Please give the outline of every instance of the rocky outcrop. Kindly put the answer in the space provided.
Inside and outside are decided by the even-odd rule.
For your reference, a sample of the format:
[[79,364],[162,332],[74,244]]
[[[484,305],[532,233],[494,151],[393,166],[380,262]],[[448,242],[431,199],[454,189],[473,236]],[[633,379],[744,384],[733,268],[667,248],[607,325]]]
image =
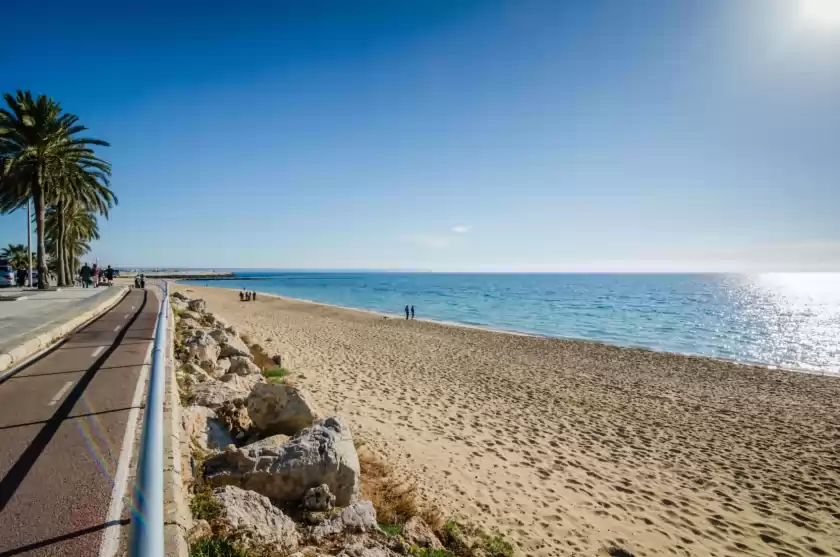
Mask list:
[[261,370],[249,357],[241,356],[232,356],[226,360],[229,362],[229,372],[239,375],[261,374]]
[[383,545],[379,544],[371,544],[367,546],[361,542],[355,542],[345,547],[343,551],[336,557],[398,557],[399,555]]
[[180,318],[182,321],[187,320],[192,320],[198,322],[202,322],[202,315],[192,310],[187,310],[180,313]]
[[319,542],[328,537],[343,534],[354,534],[370,532],[378,529],[375,509],[370,501],[361,501],[345,507],[331,517],[311,528],[310,535],[314,541]]
[[300,501],[308,489],[323,484],[327,485],[336,498],[335,505],[344,506],[354,503],[358,496],[360,484],[359,462],[350,429],[339,417],[331,417],[300,432],[276,450],[262,449],[237,449],[231,446],[222,453],[205,461],[205,479],[212,486],[234,485],[260,493],[280,504],[292,504]]
[[247,394],[259,384],[264,382],[264,378],[260,375],[252,375],[242,376],[230,373],[220,377],[220,381],[227,383],[233,388]]
[[311,426],[318,418],[319,413],[314,402],[306,392],[294,386],[272,383],[263,383],[255,386],[247,398],[248,411],[256,427],[268,435],[279,433],[293,434],[305,427]]
[[221,329],[214,329],[210,334],[220,347],[220,356],[224,358],[229,358],[235,356],[239,356],[251,358],[251,352],[247,345],[236,335]]
[[219,358],[216,362],[213,369],[213,373],[217,378],[222,376],[228,373],[231,367],[231,361],[227,358]]
[[184,318],[182,317],[178,324],[179,327],[187,331],[203,329],[204,328],[199,322],[194,319],[190,318]]
[[209,335],[199,329],[190,339],[185,342],[185,347],[190,358],[198,361],[200,365],[204,363],[211,364],[211,369],[215,365],[220,353],[220,348],[217,342]]
[[243,490],[233,486],[227,486],[214,490],[214,495],[222,505],[219,521],[226,533],[236,540],[237,545],[249,549],[261,550],[269,548],[280,553],[296,550],[299,542],[299,537],[294,522],[281,511],[272,505],[268,498],[252,491]]
[[278,434],[250,443],[242,448],[246,450],[255,450],[253,451],[264,449],[266,450],[264,454],[268,454],[270,450],[272,455],[277,455],[280,447],[286,443],[292,437],[282,434]]
[[186,302],[190,299],[184,294],[180,292],[175,292],[170,295],[171,300],[172,299],[179,300],[179,301]]
[[240,388],[236,384],[213,380],[195,385],[192,391],[192,403],[198,405],[214,409],[221,407],[224,402],[244,398],[248,391]]
[[307,490],[304,495],[301,504],[302,508],[307,511],[328,511],[333,508],[335,501],[335,496],[329,491],[329,487],[325,484],[321,484],[320,486],[314,487]]
[[[234,399],[236,400],[223,402],[216,412],[219,421],[226,429],[232,438],[239,442],[247,438],[252,426],[252,424],[242,399]],[[233,443],[231,440],[228,444]]]
[[204,313],[206,310],[206,302],[202,299],[196,299],[188,302],[189,309],[195,312],[200,313]]
[[405,540],[411,545],[415,545],[422,548],[438,549],[442,549],[443,545],[427,524],[420,518],[420,517],[416,516],[408,520],[404,525],[402,534]]
[[226,426],[212,409],[206,407],[193,405],[183,409],[181,416],[183,429],[187,436],[200,448],[204,451],[214,451],[223,449],[233,442]]

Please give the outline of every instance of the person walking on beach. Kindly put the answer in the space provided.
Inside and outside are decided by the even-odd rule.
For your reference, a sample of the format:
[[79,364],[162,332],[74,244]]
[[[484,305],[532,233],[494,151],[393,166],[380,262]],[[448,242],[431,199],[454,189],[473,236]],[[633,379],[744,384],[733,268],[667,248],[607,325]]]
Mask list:
[[410,309],[411,317],[412,321],[415,317],[415,309],[413,305],[412,305]]
[[408,305],[406,305],[404,310],[405,312],[405,319],[408,320],[409,320],[410,310]]

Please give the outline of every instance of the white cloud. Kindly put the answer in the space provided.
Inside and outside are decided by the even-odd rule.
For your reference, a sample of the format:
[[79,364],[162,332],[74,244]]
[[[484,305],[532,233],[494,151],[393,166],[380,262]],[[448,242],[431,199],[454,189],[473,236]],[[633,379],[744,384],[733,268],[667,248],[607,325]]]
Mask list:
[[462,234],[466,233],[470,231],[472,227],[471,226],[463,225],[459,225],[454,227],[450,230],[455,233]]

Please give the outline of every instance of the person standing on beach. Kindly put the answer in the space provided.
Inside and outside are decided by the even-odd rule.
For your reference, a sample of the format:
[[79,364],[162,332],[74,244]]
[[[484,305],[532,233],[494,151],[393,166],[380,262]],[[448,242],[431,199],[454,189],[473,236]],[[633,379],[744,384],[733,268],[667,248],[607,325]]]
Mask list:
[[412,305],[410,309],[411,317],[412,321],[415,317],[415,309],[413,305]]
[[408,305],[406,305],[405,308],[405,316],[406,320],[409,320],[410,310]]
[[257,293],[254,291],[252,293],[252,300],[255,301],[256,301],[257,297]]
[[239,296],[240,301],[244,301],[244,291],[240,291]]

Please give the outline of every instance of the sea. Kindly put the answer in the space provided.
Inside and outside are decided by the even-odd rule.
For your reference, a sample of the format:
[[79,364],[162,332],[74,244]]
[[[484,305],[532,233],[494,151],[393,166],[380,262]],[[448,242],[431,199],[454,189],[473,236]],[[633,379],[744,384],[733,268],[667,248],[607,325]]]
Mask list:
[[819,373],[840,374],[840,273],[779,273],[748,275],[726,274],[470,274],[374,272],[293,272],[235,271],[236,279],[215,281],[184,281],[203,285],[250,290],[404,317],[403,307],[414,305],[417,318],[551,337],[598,341],[615,345],[713,357]]

